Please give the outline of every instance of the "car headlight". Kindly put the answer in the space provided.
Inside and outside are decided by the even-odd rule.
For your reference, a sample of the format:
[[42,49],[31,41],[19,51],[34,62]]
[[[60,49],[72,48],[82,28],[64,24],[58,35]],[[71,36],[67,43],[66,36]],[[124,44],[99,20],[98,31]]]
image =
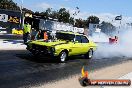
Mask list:
[[55,48],[53,47],[51,47],[51,51],[54,52],[55,52]]
[[55,52],[55,48],[53,47],[49,47],[48,50],[49,53],[51,53]]

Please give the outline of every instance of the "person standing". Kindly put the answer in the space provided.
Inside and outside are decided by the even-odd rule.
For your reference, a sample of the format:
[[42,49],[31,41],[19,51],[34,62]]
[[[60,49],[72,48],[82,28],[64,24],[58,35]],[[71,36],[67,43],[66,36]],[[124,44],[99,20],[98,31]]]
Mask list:
[[46,31],[45,30],[44,35],[43,37],[46,42],[48,39],[48,35]]
[[26,44],[30,35],[31,31],[31,25],[29,23],[25,23],[27,24],[24,24],[23,36],[24,44]]

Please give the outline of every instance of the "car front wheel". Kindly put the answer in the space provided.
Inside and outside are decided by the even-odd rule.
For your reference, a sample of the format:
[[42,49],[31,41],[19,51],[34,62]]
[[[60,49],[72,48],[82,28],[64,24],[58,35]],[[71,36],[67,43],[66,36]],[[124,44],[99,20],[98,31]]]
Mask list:
[[59,56],[59,57],[60,62],[65,62],[67,60],[67,56],[68,56],[66,51],[62,51]]

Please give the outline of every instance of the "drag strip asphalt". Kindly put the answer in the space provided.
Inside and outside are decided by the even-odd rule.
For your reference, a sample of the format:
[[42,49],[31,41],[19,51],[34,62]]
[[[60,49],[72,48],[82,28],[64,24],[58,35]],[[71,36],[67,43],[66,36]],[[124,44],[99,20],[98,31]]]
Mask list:
[[4,51],[0,51],[0,88],[14,88],[23,87],[27,87],[44,84],[48,82],[53,82],[58,80],[67,78],[77,74],[78,74],[82,73],[80,71],[83,65],[84,67],[90,71],[94,71],[98,69],[100,69],[117,64],[127,61],[131,60],[131,58],[121,57],[108,58],[104,58],[98,59],[100,58],[94,58],[90,60],[85,59],[82,57],[70,57],[70,60],[65,63],[60,63],[54,58],[48,58],[50,59],[44,58],[36,58],[32,56],[32,54],[25,50],[2,50]]

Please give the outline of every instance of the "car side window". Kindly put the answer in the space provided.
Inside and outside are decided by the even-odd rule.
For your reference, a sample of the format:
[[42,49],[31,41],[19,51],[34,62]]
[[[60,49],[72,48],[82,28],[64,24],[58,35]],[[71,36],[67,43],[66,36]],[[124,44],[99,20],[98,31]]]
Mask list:
[[77,40],[79,44],[80,43],[83,42],[81,40],[81,36],[76,35],[76,42]]
[[85,37],[87,36],[81,36],[82,38],[82,43],[88,43],[90,41]]

